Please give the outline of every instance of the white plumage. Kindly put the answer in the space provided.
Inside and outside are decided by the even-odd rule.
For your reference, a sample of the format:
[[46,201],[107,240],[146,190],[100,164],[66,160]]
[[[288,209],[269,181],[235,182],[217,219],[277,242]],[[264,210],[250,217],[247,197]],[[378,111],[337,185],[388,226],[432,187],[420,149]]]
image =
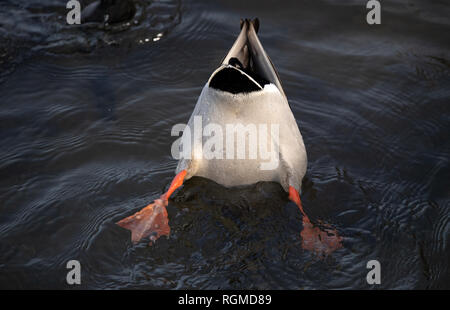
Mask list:
[[[262,181],[278,181],[287,192],[290,185],[300,192],[302,180],[306,172],[307,164],[306,152],[302,137],[283,90],[277,74],[270,60],[266,54],[256,34],[254,24],[246,19],[243,23],[241,32],[236,41],[219,68],[215,70],[204,87],[198,99],[197,103],[188,123],[190,130],[184,132],[182,139],[182,148],[186,150],[185,143],[191,142],[190,157],[180,159],[176,172],[187,171],[185,179],[195,176],[201,176],[212,180],[227,187],[250,184]],[[227,125],[240,125],[247,126],[255,126],[260,134],[260,125],[267,126],[267,142],[258,140],[258,146],[262,143],[269,147],[269,142],[276,142],[275,148],[279,161],[276,169],[262,170],[261,165],[268,165],[269,160],[263,158],[258,151],[256,158],[250,158],[249,148],[251,135],[246,132],[245,137],[246,150],[244,159],[227,159],[227,152],[226,131]],[[209,124],[220,125],[223,130],[223,142],[222,159],[205,159],[202,151],[207,141],[212,137],[202,135],[202,139],[194,139],[195,116],[201,116],[203,131]],[[210,82],[223,70],[235,70],[250,83],[254,83],[255,91],[235,93],[211,87]],[[274,125],[279,127],[279,140],[275,141],[270,134],[270,130]],[[244,68],[228,64],[232,58],[237,59]],[[263,85],[253,78],[252,73],[264,79],[267,83]],[[237,137],[235,137],[234,151],[236,152]]]

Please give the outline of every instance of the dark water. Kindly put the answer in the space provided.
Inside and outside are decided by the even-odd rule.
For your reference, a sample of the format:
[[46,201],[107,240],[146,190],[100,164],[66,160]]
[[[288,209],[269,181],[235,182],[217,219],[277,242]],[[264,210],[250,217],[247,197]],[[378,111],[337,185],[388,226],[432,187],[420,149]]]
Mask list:
[[[366,24],[366,1],[282,1],[138,1],[136,17],[127,24],[70,26],[65,23],[65,1],[7,0],[0,3],[0,288],[72,288],[65,283],[67,260],[78,259],[82,267],[82,288],[284,288],[288,289],[351,288],[373,288],[366,283],[366,262],[376,258],[381,264],[382,288],[399,289],[449,288],[450,128],[450,5],[445,1],[382,1],[382,25],[370,26]],[[230,47],[239,31],[239,18],[256,16],[261,19],[260,40],[276,65],[307,148],[309,163],[303,187],[302,204],[311,218],[332,223],[344,238],[344,247],[324,259],[301,249],[301,214],[277,184],[267,183],[236,189],[226,189],[202,178],[191,179],[168,206],[172,234],[149,247],[146,241],[133,246],[128,232],[113,224],[156,199],[169,186],[177,163],[170,156],[172,125],[187,122],[203,85]]]

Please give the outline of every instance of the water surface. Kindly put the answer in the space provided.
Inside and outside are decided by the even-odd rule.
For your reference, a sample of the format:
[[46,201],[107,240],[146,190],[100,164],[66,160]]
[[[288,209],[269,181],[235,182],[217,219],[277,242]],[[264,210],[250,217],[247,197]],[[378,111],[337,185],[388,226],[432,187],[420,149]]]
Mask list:
[[[65,25],[65,1],[7,0],[0,7],[0,288],[70,288],[66,283],[66,262],[74,258],[82,262],[82,288],[94,289],[117,288],[161,289],[165,288],[368,289],[366,262],[377,258],[382,265],[382,284],[377,288],[398,289],[449,288],[450,128],[450,40],[450,7],[445,1],[405,0],[382,2],[382,25],[367,26],[365,1],[194,1],[138,1],[135,19],[117,25]],[[171,127],[178,123],[186,123],[205,82],[233,43],[239,31],[239,18],[257,16],[261,19],[260,39],[278,70],[294,114],[304,138],[309,161],[302,194],[303,207],[311,218],[331,223],[344,238],[343,247],[324,259],[301,249],[301,213],[277,184],[265,183],[229,190],[202,178],[193,178],[178,192],[168,206],[171,230],[170,238],[161,237],[155,245],[131,243],[129,233],[113,223],[139,210],[163,193],[171,182],[177,162],[171,158]]]

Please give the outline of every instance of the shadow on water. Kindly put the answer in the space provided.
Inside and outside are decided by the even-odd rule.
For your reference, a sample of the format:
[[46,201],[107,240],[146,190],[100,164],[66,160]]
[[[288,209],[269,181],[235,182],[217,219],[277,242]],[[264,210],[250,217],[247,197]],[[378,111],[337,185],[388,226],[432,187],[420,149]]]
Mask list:
[[[405,0],[382,4],[382,25],[368,26],[365,21],[366,7],[358,1],[284,1],[274,15],[271,1],[136,1],[136,12],[132,20],[113,24],[90,23],[74,27],[65,24],[66,7],[52,0],[7,0],[0,8],[0,288],[66,288],[66,261],[77,258],[82,264],[82,288],[211,288],[368,289],[366,262],[377,258],[382,265],[382,288],[449,289],[449,222],[450,129],[449,22],[450,6],[438,1]],[[147,241],[132,245],[129,233],[113,223],[150,203],[169,187],[177,162],[170,157],[172,125],[187,122],[203,85],[236,38],[240,18],[257,16],[261,19],[260,39],[279,72],[292,109],[304,138],[309,162],[302,190],[303,207],[312,221],[330,223],[344,238],[343,247],[323,259],[301,248],[302,215],[277,183],[262,183],[230,190],[201,178],[190,179],[169,204],[170,238],[163,237],[150,247]]]

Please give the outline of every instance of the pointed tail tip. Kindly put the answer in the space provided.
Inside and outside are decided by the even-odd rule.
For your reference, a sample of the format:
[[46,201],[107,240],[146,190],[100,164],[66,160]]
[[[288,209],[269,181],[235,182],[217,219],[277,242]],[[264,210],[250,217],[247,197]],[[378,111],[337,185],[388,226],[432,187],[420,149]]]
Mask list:
[[253,19],[253,20],[245,18],[245,19],[240,18],[240,29],[242,29],[245,23],[247,23],[252,24],[254,28],[256,33],[258,33],[259,29],[260,23],[259,19],[257,17]]
[[252,23],[255,29],[255,32],[258,33],[260,24],[259,20],[257,17],[253,19]]
[[240,21],[240,29],[242,30],[243,27],[245,22],[247,21],[241,18]]

